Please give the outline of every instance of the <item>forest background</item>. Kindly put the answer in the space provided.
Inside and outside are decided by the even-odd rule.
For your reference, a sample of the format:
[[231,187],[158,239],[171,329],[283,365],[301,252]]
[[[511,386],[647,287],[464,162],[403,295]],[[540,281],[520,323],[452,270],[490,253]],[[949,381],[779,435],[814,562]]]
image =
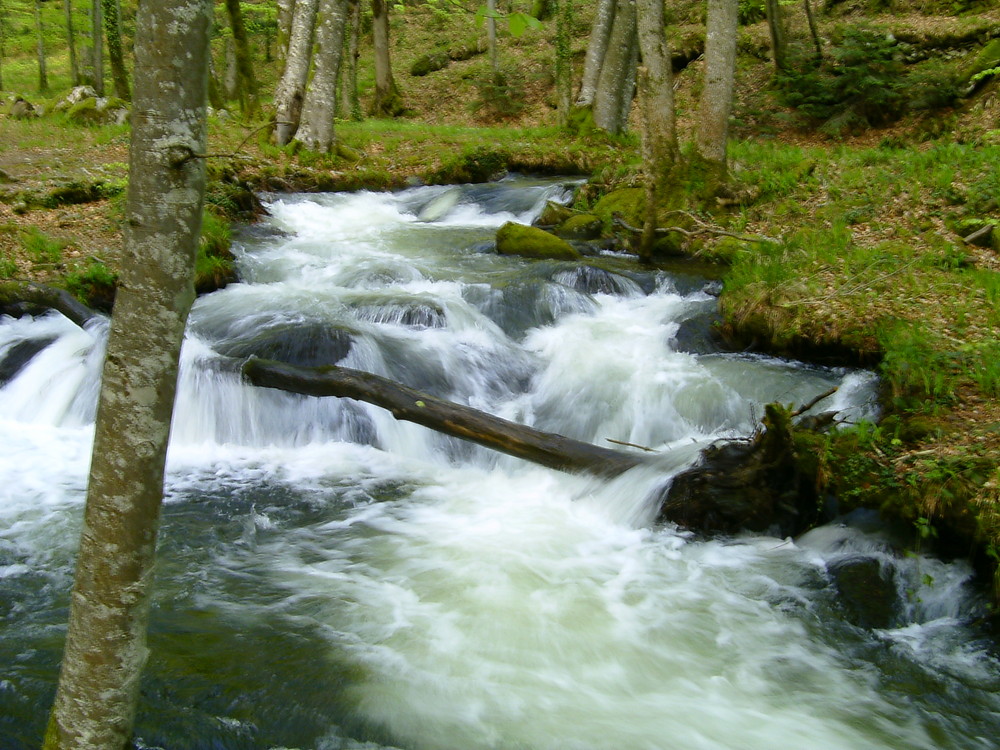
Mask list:
[[[912,523],[920,535],[995,570],[1000,554],[1000,156],[1000,8],[977,0],[849,0],[814,4],[815,35],[802,2],[780,3],[789,43],[787,64],[776,67],[763,0],[740,1],[736,85],[730,128],[728,184],[722,194],[701,202],[659,253],[658,262],[692,264],[723,279],[719,328],[732,345],[823,361],[877,367],[884,378],[885,417],[878,425],[799,435],[801,459],[822,488],[846,502],[875,507]],[[330,152],[273,143],[273,98],[284,66],[279,6],[267,3],[217,3],[210,124],[210,183],[198,283],[207,290],[228,280],[230,222],[253,220],[255,190],[335,190],[483,180],[508,170],[591,176],[572,208],[602,220],[602,233],[627,251],[635,240],[614,218],[641,225],[644,170],[636,107],[613,133],[582,120],[563,126],[556,88],[557,24],[545,2],[499,3],[495,58],[478,7],[440,1],[397,4],[388,9],[390,55],[397,94],[387,106],[376,95],[373,6],[359,5],[356,68],[356,98],[341,103]],[[127,86],[114,73],[129,74],[136,7],[132,0],[91,3],[45,0],[0,0],[0,280],[33,280],[62,285],[93,306],[109,306],[117,267],[127,165]],[[680,1],[667,7],[680,144],[693,140],[704,69],[705,5]],[[597,0],[573,4],[568,31],[568,58],[578,87]],[[115,42],[105,49],[104,71],[95,79],[91,42],[95,8],[120,16],[120,64],[113,65]],[[88,80],[106,97],[66,101],[72,87]],[[241,65],[235,11],[243,20],[249,57]],[[696,174],[684,189],[697,194]]]

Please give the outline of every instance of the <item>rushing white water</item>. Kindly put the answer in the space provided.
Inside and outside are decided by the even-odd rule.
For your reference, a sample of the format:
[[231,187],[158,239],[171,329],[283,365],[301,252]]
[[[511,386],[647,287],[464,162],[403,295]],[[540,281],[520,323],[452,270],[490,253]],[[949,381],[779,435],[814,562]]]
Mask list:
[[[556,181],[524,181],[508,184],[271,199],[271,218],[243,239],[240,257],[245,282],[201,299],[192,313],[176,409],[147,674],[137,732],[142,748],[499,748],[596,750],[630,748],[993,748],[1000,709],[1000,667],[969,625],[980,613],[966,564],[897,556],[888,536],[840,523],[795,540],[753,536],[705,541],[655,520],[657,489],[711,440],[750,433],[768,401],[801,404],[836,383],[841,390],[818,406],[852,420],[870,416],[874,381],[869,373],[813,368],[763,357],[685,351],[685,324],[715,308],[711,285],[602,258],[589,267],[501,258],[480,246],[505,220],[529,221],[547,199],[564,193]],[[57,315],[0,323],[0,366],[26,341],[50,342],[0,386],[0,665],[0,741],[2,748],[37,747],[53,690],[85,483],[103,326],[83,331]],[[609,482],[550,471],[458,442],[356,402],[302,397],[245,386],[237,375],[238,361],[254,353],[313,365],[339,361],[505,417],[607,446],[608,438],[658,449],[654,462]],[[830,570],[859,556],[892,571],[892,619],[875,628],[851,623]]]

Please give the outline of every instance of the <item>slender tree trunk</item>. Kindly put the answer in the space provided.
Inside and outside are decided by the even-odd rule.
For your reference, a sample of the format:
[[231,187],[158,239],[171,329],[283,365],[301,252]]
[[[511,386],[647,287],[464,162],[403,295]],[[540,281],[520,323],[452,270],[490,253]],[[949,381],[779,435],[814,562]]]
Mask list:
[[126,101],[131,98],[128,77],[124,59],[124,50],[122,42],[119,6],[117,0],[102,0],[102,10],[115,96]]
[[283,74],[276,91],[274,99],[276,114],[275,139],[277,144],[283,146],[290,142],[298,128],[312,53],[312,45],[317,9],[317,0],[296,0],[294,10],[291,32]]
[[208,83],[208,101],[212,108],[219,109],[224,109],[226,105],[225,98],[220,86],[212,57],[210,52],[209,60]]
[[642,135],[646,190],[645,216],[639,252],[640,260],[651,261],[655,230],[662,204],[669,199],[670,189],[675,178],[675,169],[679,158],[676,139],[671,50],[665,32],[663,0],[637,0],[638,14],[638,42],[642,52],[643,66],[640,76],[640,88],[642,112]]
[[495,77],[499,72],[499,62],[497,44],[496,19],[496,0],[487,0],[487,16],[486,20],[487,30],[487,49],[491,72]]
[[225,0],[231,28],[237,69],[237,98],[239,102],[242,114],[247,118],[251,118],[256,114],[258,107],[258,94],[257,83],[253,70],[252,56],[240,6],[240,0]]
[[38,69],[38,91],[42,94],[47,94],[49,89],[46,60],[46,52],[44,40],[44,29],[41,14],[40,0],[34,0],[33,9],[36,33],[36,46]]
[[2,73],[3,63],[5,56],[6,26],[7,11],[3,0],[0,0],[0,92],[4,89]]
[[103,53],[104,39],[102,5],[101,0],[92,0],[91,11],[91,22],[92,56],[91,63],[93,71],[93,87],[98,96],[104,96],[105,91],[104,84],[104,60]]
[[556,17],[555,83],[559,123],[561,127],[568,127],[572,103],[572,67],[571,30],[573,15],[573,0],[552,0],[552,9]]
[[290,39],[295,0],[277,0],[277,59],[282,62],[286,59],[288,44]]
[[67,46],[69,58],[71,82],[74,87],[80,85],[80,74],[76,51],[76,42],[73,18],[72,0],[64,0],[64,8],[67,37]]
[[821,43],[815,18],[810,0],[804,0],[804,5],[811,37],[815,48],[815,58],[817,62],[821,61],[823,56]]
[[696,146],[709,171],[709,189],[713,191],[725,178],[729,119],[732,108],[735,73],[738,21],[738,0],[708,0],[707,31],[705,49],[705,72],[699,112],[699,125],[696,137]]
[[619,0],[606,55],[602,67],[593,103],[594,126],[613,134],[622,133],[626,124],[633,97],[636,68],[639,51],[637,39],[636,12],[635,0]]
[[205,182],[205,108],[208,43],[213,18],[210,0],[162,0],[140,3],[137,23],[136,82],[125,228],[124,264],[107,346],[84,519],[65,648],[57,692],[44,743],[45,750],[118,750],[130,744],[141,672],[147,657],[145,636],[162,495],[165,458],[177,377],[179,353],[187,315],[194,298],[193,271],[200,230]]
[[776,70],[781,71],[787,68],[787,37],[784,22],[783,12],[780,0],[765,0],[765,11],[771,39],[773,58]]
[[363,118],[358,94],[357,77],[357,67],[359,55],[358,44],[360,29],[360,15],[361,9],[360,0],[348,0],[344,52],[341,67],[341,80],[338,89],[340,100],[339,110],[341,117],[349,117],[353,120],[359,121]]
[[593,102],[612,31],[616,8],[616,0],[599,0],[595,14],[589,39],[582,76],[581,87],[576,103],[580,107],[592,106]]
[[236,59],[235,47],[231,37],[227,37],[224,46],[224,62],[225,64],[222,85],[222,92],[224,99],[228,102],[237,100],[239,93],[239,76]]
[[331,151],[335,143],[334,118],[336,111],[336,87],[342,55],[346,15],[346,0],[320,0],[319,14],[317,24],[314,74],[306,92],[299,129],[295,138],[309,149],[323,153]]
[[375,80],[375,92],[371,112],[375,116],[396,117],[402,110],[400,95],[392,74],[389,37],[388,5],[385,0],[372,0]]

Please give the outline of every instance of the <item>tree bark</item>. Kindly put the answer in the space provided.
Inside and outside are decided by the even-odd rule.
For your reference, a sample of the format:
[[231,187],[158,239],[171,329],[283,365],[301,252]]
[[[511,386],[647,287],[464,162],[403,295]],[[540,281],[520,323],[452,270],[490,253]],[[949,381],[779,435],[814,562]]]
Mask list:
[[343,43],[346,18],[345,9],[345,0],[321,0],[317,24],[314,72],[306,92],[299,129],[295,138],[309,149],[324,153],[332,150],[335,142],[334,119],[336,111],[336,87],[343,50]]
[[665,31],[663,0],[637,0],[638,18],[638,42],[641,49],[643,64],[639,77],[642,120],[642,143],[645,178],[645,213],[638,257],[644,262],[651,261],[659,216],[670,196],[678,160],[673,93],[672,55]]
[[610,38],[616,10],[616,0],[599,0],[592,26],[587,48],[579,95],[576,102],[577,106],[584,107],[592,106]]
[[104,41],[102,5],[101,0],[92,0],[91,11],[91,30],[92,52],[91,63],[93,79],[92,84],[98,96],[104,96],[105,91],[104,84]]
[[782,8],[780,0],[765,0],[765,11],[771,39],[773,59],[776,70],[781,71],[785,70],[787,66],[787,38]]
[[260,359],[250,359],[243,366],[244,376],[254,385],[275,388],[305,395],[346,397],[370,403],[389,410],[395,418],[416,423],[449,435],[552,468],[572,472],[584,472],[602,476],[615,476],[643,463],[644,456],[605,448],[511,422],[478,410],[439,399],[373,374],[336,366],[309,368]]
[[164,467],[184,325],[194,297],[193,272],[200,231],[205,180],[205,105],[209,38],[213,20],[210,0],[163,0],[140,3],[137,22],[136,81],[125,228],[125,250],[118,295],[107,345],[80,548],[70,606],[69,625],[57,692],[44,743],[45,750],[118,750],[130,742],[141,672],[147,657],[145,635],[162,496]]
[[[77,87],[80,83],[80,72],[76,52],[76,38],[73,20],[72,0],[64,0],[64,8],[67,38],[67,46],[69,58],[72,86]],[[2,8],[0,8],[0,14],[2,14]]]
[[358,44],[360,29],[361,9],[360,0],[348,0],[347,13],[347,22],[345,30],[345,41],[341,66],[340,84],[338,88],[340,100],[339,111],[342,117],[349,117],[353,120],[359,121],[363,118],[358,94],[357,75],[357,68],[359,55]]
[[47,70],[43,23],[41,15],[41,8],[40,4],[41,0],[34,0],[33,9],[36,33],[36,46],[38,70],[38,91],[42,94],[47,94],[49,89]]
[[606,53],[601,70],[593,103],[593,118],[595,126],[612,134],[618,134],[624,130],[634,95],[636,68],[639,53],[637,39],[636,10],[635,0],[619,0]]
[[822,48],[817,25],[810,0],[804,0],[804,6],[811,38],[813,42],[815,50],[815,59],[817,62],[821,61],[823,56],[822,52]]
[[572,104],[572,65],[571,30],[573,15],[573,0],[551,0],[556,18],[555,82],[558,114],[560,126],[564,127],[568,126]]
[[491,72],[495,77],[499,72],[499,63],[497,43],[496,20],[496,0],[487,0],[487,15],[486,19],[487,33],[487,48]]
[[371,115],[378,116],[395,117],[401,113],[402,109],[400,95],[392,74],[389,39],[388,4],[383,0],[372,0],[375,80],[375,92],[371,110]]
[[253,71],[252,56],[240,6],[240,0],[225,0],[231,28],[236,62],[237,78],[237,97],[243,116],[250,119],[256,114],[258,107],[258,95],[257,82]]
[[274,101],[276,113],[275,140],[278,145],[283,146],[290,142],[298,129],[312,53],[312,44],[318,4],[317,0],[296,0],[293,17],[291,34],[283,74],[276,91]]
[[276,21],[277,31],[276,37],[277,55],[277,59],[282,62],[286,59],[288,44],[290,39],[295,0],[277,0],[277,17]]
[[699,125],[696,138],[697,150],[709,169],[712,189],[725,180],[729,118],[732,108],[735,73],[738,21],[738,0],[708,0],[707,28],[705,50],[705,73],[699,111]]
[[127,101],[131,98],[128,77],[124,59],[124,50],[122,42],[120,17],[118,0],[102,0],[102,12],[110,62],[114,92],[116,97]]

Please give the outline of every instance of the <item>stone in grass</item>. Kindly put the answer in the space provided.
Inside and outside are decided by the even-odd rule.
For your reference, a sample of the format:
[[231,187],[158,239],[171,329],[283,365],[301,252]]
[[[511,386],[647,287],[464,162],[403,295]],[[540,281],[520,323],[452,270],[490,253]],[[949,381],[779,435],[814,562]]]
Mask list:
[[508,222],[498,230],[496,238],[497,252],[502,255],[516,255],[527,258],[557,260],[578,260],[582,257],[580,253],[565,241],[541,229],[512,222]]

